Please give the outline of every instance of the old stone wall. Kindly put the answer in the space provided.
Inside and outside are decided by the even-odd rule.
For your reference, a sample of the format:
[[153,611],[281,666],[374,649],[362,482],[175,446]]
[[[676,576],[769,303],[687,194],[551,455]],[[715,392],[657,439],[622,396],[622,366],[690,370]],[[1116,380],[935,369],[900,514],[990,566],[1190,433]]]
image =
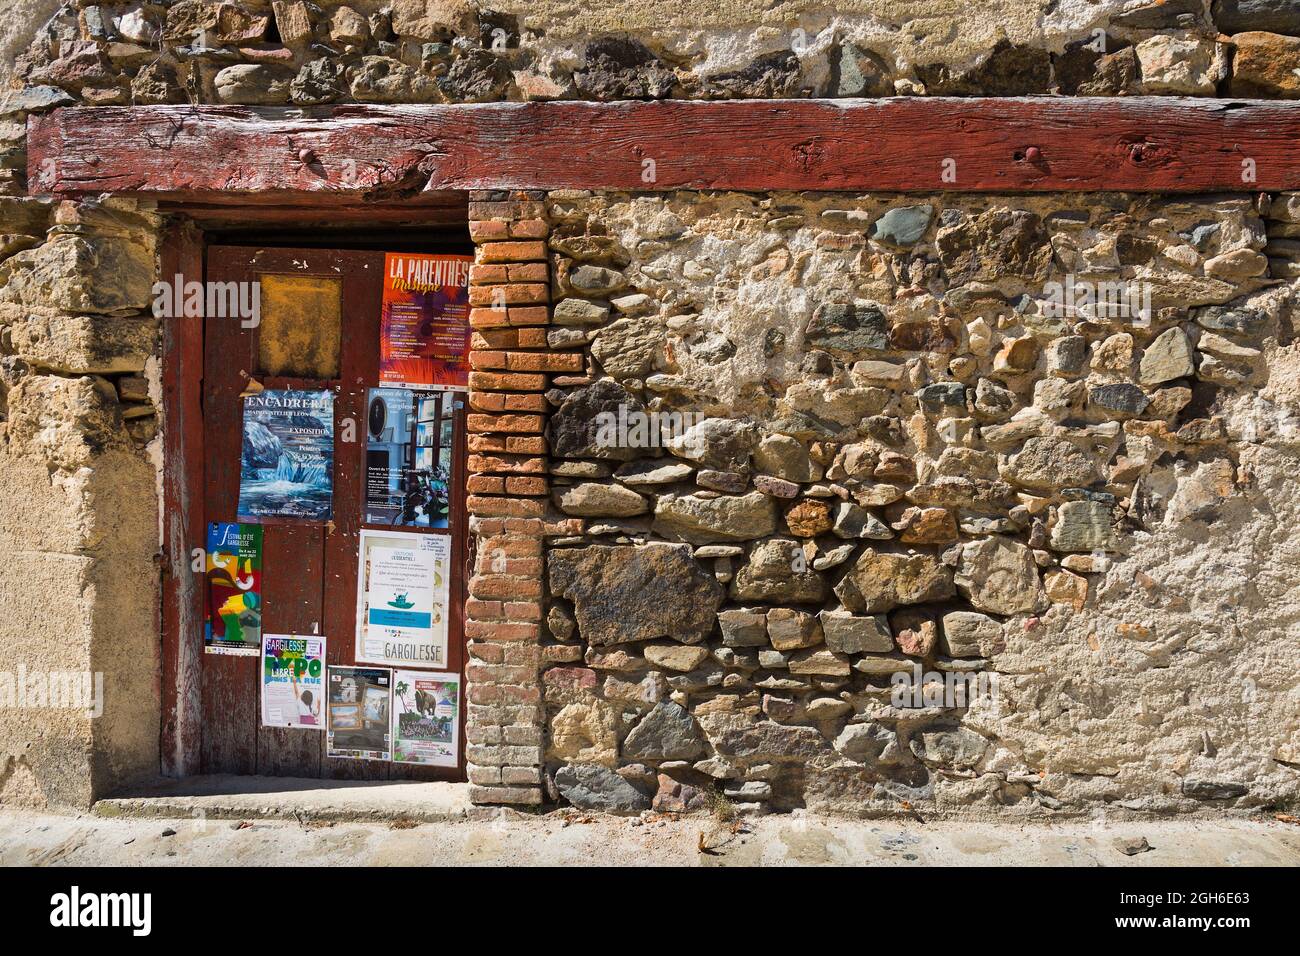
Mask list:
[[[157,217],[127,201],[80,205],[0,198],[0,401],[0,486],[6,490],[0,510],[0,675],[0,804],[85,805],[94,795],[158,773],[158,523],[156,409],[158,398],[157,327],[148,311],[155,271]],[[101,700],[103,713],[93,715],[93,699],[68,696],[66,687]]]
[[1300,14],[1292,4],[1263,0],[1048,0],[787,2],[773,5],[750,0],[703,4],[493,0],[356,0],[347,4],[293,0],[185,0],[150,3],[78,3],[66,4],[16,60],[14,74],[28,86],[22,105],[38,109],[75,101],[95,105],[189,102],[305,106],[344,102],[423,103],[545,99],[622,99],[925,95],[1160,94],[1294,97],[1299,94]]
[[[1294,554],[1297,375],[1290,296],[1300,251],[1300,210],[1294,197],[972,199],[712,195],[546,196],[490,192],[472,197],[478,253],[471,503],[478,553],[468,614],[470,774],[477,800],[536,804],[545,794],[603,807],[686,806],[716,787],[737,804],[874,811],[906,802],[939,808],[1256,807],[1294,802],[1297,763]],[[218,103],[264,105],[900,95],[1176,95],[1283,98],[1300,96],[1300,11],[1276,0],[731,0],[709,3],[522,0],[177,0],[152,4],[14,0],[0,26],[0,476],[9,494],[0,507],[0,670],[104,672],[105,715],[0,710],[0,802],[74,803],[157,770],[157,329],[146,313],[159,224],[150,209],[121,199],[67,205],[27,197],[25,119],[63,105]],[[888,676],[915,661],[940,674],[998,674],[998,696],[969,708],[890,709]],[[1148,283],[1154,310],[1145,324],[1046,315],[1050,282]],[[601,410],[704,416],[676,447],[594,446]]]
[[[586,354],[587,377],[548,391],[553,506],[584,523],[583,534],[548,539],[548,663],[543,678],[548,717],[547,772],[554,791],[580,806],[629,811],[706,803],[717,790],[738,805],[856,812],[1077,811],[1111,805],[1149,811],[1286,806],[1297,800],[1296,562],[1297,366],[1292,250],[1300,197],[1010,197],[551,193],[548,203],[556,284],[551,346]],[[895,673],[924,681],[898,697]]]

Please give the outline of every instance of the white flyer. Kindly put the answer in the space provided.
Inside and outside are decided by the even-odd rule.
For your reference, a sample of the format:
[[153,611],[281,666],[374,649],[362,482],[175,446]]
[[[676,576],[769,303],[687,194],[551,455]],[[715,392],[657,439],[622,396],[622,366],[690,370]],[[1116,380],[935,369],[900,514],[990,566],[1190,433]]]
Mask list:
[[359,546],[358,603],[355,656],[357,661],[400,666],[445,667],[447,658],[450,560],[450,535],[433,532],[420,533],[361,529]]

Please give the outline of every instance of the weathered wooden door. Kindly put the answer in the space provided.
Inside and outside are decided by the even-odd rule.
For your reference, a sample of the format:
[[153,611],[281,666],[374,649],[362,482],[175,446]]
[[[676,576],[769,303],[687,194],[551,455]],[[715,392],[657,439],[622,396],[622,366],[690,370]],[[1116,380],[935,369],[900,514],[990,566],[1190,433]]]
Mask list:
[[[203,400],[206,522],[236,522],[242,439],[242,393],[255,383],[267,389],[333,389],[335,429],[332,521],[328,523],[263,523],[262,630],[266,633],[322,634],[326,637],[328,664],[353,664],[359,543],[366,450],[367,389],[377,386],[384,252],[211,245],[206,254],[207,283],[260,283],[260,313],[256,324],[236,317],[205,319]],[[370,779],[461,779],[463,775],[463,720],[460,768],[445,769],[326,757],[324,731],[261,727],[259,658],[204,654],[202,664],[202,772]],[[452,579],[450,583],[448,670],[464,672],[463,605],[468,540],[464,508],[465,408],[462,400],[455,411],[450,528],[420,533],[452,535]]]

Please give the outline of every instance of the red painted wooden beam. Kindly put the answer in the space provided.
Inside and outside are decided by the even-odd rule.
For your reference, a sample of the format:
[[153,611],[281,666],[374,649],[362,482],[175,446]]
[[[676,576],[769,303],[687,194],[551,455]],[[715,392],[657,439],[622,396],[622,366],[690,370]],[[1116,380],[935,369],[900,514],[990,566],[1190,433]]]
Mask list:
[[1300,189],[1300,103],[1169,98],[1043,98],[898,98],[886,100],[675,101],[604,104],[573,102],[424,106],[346,106],[301,110],[211,106],[66,108],[29,120],[29,181],[32,192],[45,194],[158,193],[180,198],[254,193],[338,202],[340,192],[371,200],[412,196],[431,189],[530,188],[918,191],[1089,191],[1190,192]]

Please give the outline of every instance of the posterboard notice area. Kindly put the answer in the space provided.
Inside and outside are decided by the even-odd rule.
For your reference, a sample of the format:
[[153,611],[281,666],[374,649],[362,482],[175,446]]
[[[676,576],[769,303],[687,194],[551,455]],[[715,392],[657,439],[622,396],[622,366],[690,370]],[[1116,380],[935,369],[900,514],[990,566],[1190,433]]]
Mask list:
[[[377,367],[369,380],[275,380],[264,387],[253,378],[239,397],[238,506],[208,526],[203,564],[205,603],[203,638],[205,653],[258,657],[259,727],[323,734],[327,757],[455,768],[459,763],[462,701],[458,658],[450,658],[453,551],[455,473],[469,369],[468,275],[473,256],[385,253]],[[338,533],[338,520],[352,521],[348,535],[355,538],[356,604],[354,633],[314,633],[268,633],[262,623],[269,611],[272,630],[282,631],[273,595],[296,594],[294,582],[274,577],[294,569],[297,558],[284,541],[323,541]],[[360,387],[364,422],[340,410],[342,394],[356,396]],[[308,538],[268,538],[268,529],[281,524]],[[357,502],[338,498],[360,485]],[[341,482],[341,466],[361,478]]]

